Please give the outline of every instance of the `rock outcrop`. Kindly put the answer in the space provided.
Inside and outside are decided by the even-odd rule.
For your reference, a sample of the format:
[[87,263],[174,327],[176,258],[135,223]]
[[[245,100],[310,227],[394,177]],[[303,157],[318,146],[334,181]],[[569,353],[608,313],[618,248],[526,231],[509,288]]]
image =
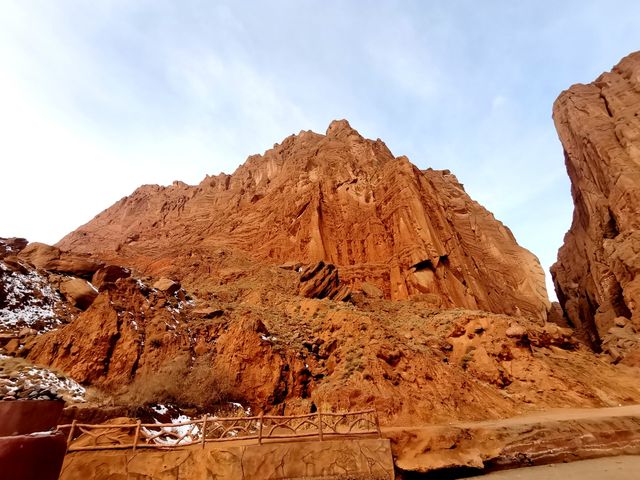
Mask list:
[[102,265],[102,263],[85,257],[71,254],[60,250],[59,248],[38,242],[29,243],[29,244],[19,252],[18,258],[29,263],[37,269],[46,270],[52,272],[75,275],[81,277],[90,278]]
[[351,293],[349,287],[340,284],[339,274],[338,270],[334,265],[325,263],[321,261],[316,264],[304,267],[300,267],[300,282],[299,293],[308,298],[328,298],[334,300],[340,301],[348,299]]
[[[431,310],[425,302],[396,302],[368,297],[361,305],[298,296],[289,287],[298,283],[299,273],[274,267],[253,275],[247,289],[244,277],[220,286],[212,300],[195,304],[183,290],[170,295],[149,286],[154,282],[132,277],[118,280],[98,295],[89,308],[71,322],[32,339],[21,351],[30,361],[59,369],[85,385],[91,385],[127,404],[164,403],[206,406],[223,399],[239,402],[257,411],[279,414],[306,413],[315,409],[338,411],[375,407],[384,422],[410,423],[507,416],[533,408],[572,406],[608,406],[640,401],[637,375],[621,366],[610,365],[576,342],[570,330],[520,317],[459,310]],[[289,283],[264,283],[283,273],[289,276]]]
[[0,237],[0,260],[8,256],[14,256],[28,245],[28,241],[23,238],[14,237],[10,238],[4,238]]
[[357,291],[366,283],[379,289],[390,299],[420,298],[436,307],[459,307],[545,319],[549,307],[543,272],[536,257],[518,245],[510,231],[465,193],[463,187],[449,171],[419,170],[405,157],[394,157],[382,140],[366,140],[344,120],[332,122],[324,136],[307,130],[291,136],[262,155],[253,155],[231,175],[208,176],[197,187],[178,182],[169,187],[143,186],[64,238],[57,246],[78,254],[91,254],[107,262],[130,266],[148,275],[178,278],[186,287],[202,290],[220,273],[212,269],[212,259],[225,249],[247,251],[254,259],[274,265],[286,263],[314,264],[321,261],[338,266],[341,282]]
[[78,278],[73,278],[62,281],[60,284],[59,290],[74,306],[82,310],[86,310],[92,303],[98,295],[98,290],[91,284],[85,280]]
[[638,343],[630,337],[640,328],[640,93],[640,51],[625,57],[610,73],[605,73],[588,85],[575,85],[561,94],[554,105],[553,116],[564,149],[566,166],[572,185],[572,194],[575,206],[572,224],[558,253],[558,260],[551,270],[559,300],[569,321],[580,330],[597,350],[601,347],[610,352],[616,361],[621,359],[620,352]]

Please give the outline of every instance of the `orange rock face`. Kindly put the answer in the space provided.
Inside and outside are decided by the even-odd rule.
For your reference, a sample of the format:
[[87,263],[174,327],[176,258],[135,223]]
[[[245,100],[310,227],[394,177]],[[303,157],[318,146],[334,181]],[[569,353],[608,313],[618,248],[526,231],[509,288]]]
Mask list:
[[570,322],[584,332],[597,348],[602,344],[619,361],[618,348],[634,347],[633,333],[640,323],[640,214],[640,52],[625,57],[610,73],[605,73],[589,85],[575,85],[561,94],[554,105],[553,116],[559,136],[564,148],[567,170],[572,183],[572,194],[575,206],[572,225],[558,254],[558,262],[551,268],[559,300]]
[[[574,339],[572,330],[545,321],[549,308],[541,266],[532,254],[518,246],[509,230],[471,199],[449,171],[419,170],[403,157],[395,158],[381,141],[365,140],[344,121],[331,123],[326,136],[304,131],[261,155],[252,157],[233,174],[206,178],[200,185],[146,186],[134,192],[61,241],[57,247],[29,244],[16,257],[0,260],[0,279],[14,310],[26,283],[38,282],[29,292],[49,286],[56,300],[75,310],[43,333],[30,335],[12,350],[33,362],[55,367],[127,406],[161,402],[202,408],[225,399],[239,402],[257,412],[282,414],[376,408],[383,422],[401,424],[503,416],[538,408],[570,406],[607,406],[640,401],[636,370],[624,365],[611,365]],[[88,279],[99,292],[80,312],[72,295],[56,295],[66,281],[84,285]],[[618,320],[620,338],[627,342],[628,327]]]
[[215,270],[216,257],[226,249],[246,251],[256,260],[272,264],[291,263],[313,264],[322,261],[338,266],[341,284],[356,291],[367,285],[381,290],[386,298],[397,300],[410,298],[423,300],[436,307],[461,307],[545,319],[549,307],[542,270],[536,257],[518,245],[510,231],[479,204],[471,200],[455,177],[448,171],[419,170],[405,157],[395,158],[383,142],[365,139],[345,121],[334,121],[324,135],[306,131],[289,137],[263,155],[253,155],[234,174],[208,177],[195,187],[177,181],[171,187],[143,186],[65,238],[57,246],[77,254],[91,254],[111,263],[133,267],[146,274],[179,279],[187,287],[207,292],[212,277],[231,274]]
[[423,422],[506,416],[531,409],[574,406],[609,406],[640,401],[637,373],[624,365],[613,365],[599,358],[573,338],[571,330],[521,317],[462,310],[436,310],[419,301],[392,301],[355,294],[354,303],[298,296],[299,273],[276,267],[267,267],[246,277],[240,277],[218,287],[215,297],[195,303],[183,289],[170,295],[135,277],[121,278],[103,288],[88,309],[58,329],[34,337],[19,352],[31,361],[59,369],[83,384],[93,386],[127,404],[164,403],[205,406],[224,398],[250,406],[255,411],[281,414],[352,410],[375,407],[384,423],[412,425]]

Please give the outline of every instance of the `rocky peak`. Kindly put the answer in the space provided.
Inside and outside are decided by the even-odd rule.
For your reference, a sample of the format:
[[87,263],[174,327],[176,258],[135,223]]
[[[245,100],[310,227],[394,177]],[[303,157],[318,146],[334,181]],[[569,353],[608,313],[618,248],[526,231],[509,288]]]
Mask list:
[[362,139],[364,137],[361,137],[357,130],[353,129],[347,120],[343,119],[339,120],[333,120],[329,125],[326,131],[326,136],[331,137],[337,138],[342,137],[349,137],[351,136]]
[[[510,231],[467,195],[452,174],[430,170],[421,172],[405,157],[395,158],[382,141],[362,138],[344,119],[332,122],[324,136],[310,131],[291,136],[261,155],[252,156],[230,176],[207,177],[197,188],[179,184],[154,191],[138,190],[63,239],[59,245],[76,253],[90,253],[137,268],[149,274],[160,275],[171,264],[174,277],[182,279],[190,262],[202,263],[195,258],[224,246],[247,252],[255,259],[276,264],[291,262],[314,264],[323,261],[339,268],[341,283],[355,291],[366,283],[380,289],[388,299],[420,298],[437,307],[462,307],[545,318],[548,305],[543,272],[535,256],[517,245]],[[204,285],[208,278],[190,274],[194,284]]]

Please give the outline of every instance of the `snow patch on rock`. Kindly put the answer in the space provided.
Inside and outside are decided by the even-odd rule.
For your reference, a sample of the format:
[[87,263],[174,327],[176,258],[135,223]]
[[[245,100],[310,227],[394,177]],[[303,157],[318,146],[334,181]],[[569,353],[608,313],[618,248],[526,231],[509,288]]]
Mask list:
[[62,300],[60,296],[51,286],[46,277],[35,271],[24,273],[13,271],[0,262],[0,288],[4,293],[4,298],[0,298],[0,331],[17,331],[25,327],[34,329],[41,333],[58,328],[62,323],[55,313],[54,306]]
[[84,402],[86,389],[73,380],[43,368],[34,366],[24,363],[18,363],[11,357],[0,354],[0,399],[7,400],[22,400],[26,399],[35,400],[64,400],[68,402]]

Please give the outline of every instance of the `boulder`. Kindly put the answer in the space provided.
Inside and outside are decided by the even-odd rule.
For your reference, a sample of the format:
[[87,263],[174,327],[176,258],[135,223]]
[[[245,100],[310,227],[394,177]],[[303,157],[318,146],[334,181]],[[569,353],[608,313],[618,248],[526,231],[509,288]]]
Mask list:
[[115,283],[115,281],[121,278],[127,278],[131,275],[131,271],[127,268],[115,265],[105,265],[97,270],[93,275],[91,281],[92,285],[100,291],[106,285]]
[[19,257],[39,269],[48,270],[51,265],[60,258],[61,252],[59,248],[38,242],[32,242],[19,253]]
[[36,268],[52,272],[68,274],[81,277],[90,278],[101,267],[101,263],[92,259],[63,252],[57,247],[37,242],[33,242],[17,254],[19,258],[28,262]]
[[308,298],[319,298],[317,299],[327,298],[339,301],[343,301],[349,298],[351,292],[349,287],[341,284],[339,279],[338,270],[334,265],[325,263],[321,261],[316,264],[307,266],[301,269],[300,275],[299,294]]
[[376,286],[372,284],[367,282],[363,282],[361,286],[362,291],[367,297],[374,298],[383,298],[384,293],[381,289]]
[[168,295],[172,295],[179,291],[181,287],[180,283],[170,279],[166,278],[161,278],[153,284],[153,288],[162,292]]
[[82,310],[86,310],[93,302],[98,295],[98,290],[85,280],[78,278],[72,278],[62,282],[60,285],[60,291],[66,298],[69,301]]

